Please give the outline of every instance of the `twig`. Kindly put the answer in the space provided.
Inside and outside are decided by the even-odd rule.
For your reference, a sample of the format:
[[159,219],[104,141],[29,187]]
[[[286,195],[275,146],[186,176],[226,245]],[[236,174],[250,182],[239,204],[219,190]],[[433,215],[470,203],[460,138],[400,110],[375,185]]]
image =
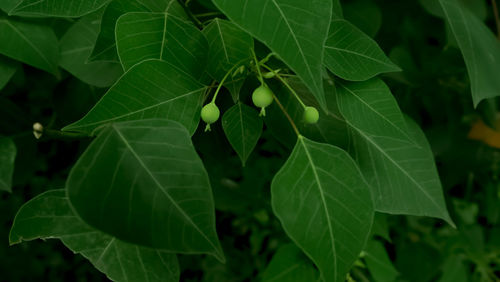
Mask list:
[[289,121],[294,130],[298,137],[299,136],[301,135],[298,129],[293,120],[283,106],[274,94],[273,93],[273,97],[274,99]]

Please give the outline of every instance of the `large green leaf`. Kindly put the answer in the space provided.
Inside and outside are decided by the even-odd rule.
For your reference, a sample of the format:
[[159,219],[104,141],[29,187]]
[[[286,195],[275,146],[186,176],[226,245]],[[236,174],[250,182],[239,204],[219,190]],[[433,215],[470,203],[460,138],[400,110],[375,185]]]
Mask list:
[[240,158],[244,166],[248,157],[252,152],[258,141],[262,132],[263,122],[256,110],[241,103],[238,103],[225,112],[222,118],[222,126],[228,140]]
[[299,248],[292,244],[288,244],[279,248],[277,252],[273,256],[263,275],[262,282],[303,282],[307,281],[311,282],[318,281],[318,275],[317,271],[310,261],[302,252]]
[[332,1],[276,0],[213,0],[214,4],[233,21],[256,38],[263,42],[275,53],[301,78],[311,91],[322,107],[326,110],[326,103],[323,91],[322,77],[323,47],[327,37],[332,11]]
[[21,0],[3,0],[1,1],[0,2],[0,9],[2,9],[5,13],[9,13],[10,11],[14,9]]
[[200,84],[191,76],[169,62],[157,60],[149,60],[136,65],[124,74],[119,80],[89,112],[80,120],[64,128],[64,130],[81,131],[89,133],[103,124],[116,121],[155,118],[166,118],[178,121],[188,128],[192,135],[198,126],[202,97],[205,87]]
[[156,1],[146,0],[113,0],[106,8],[103,15],[99,34],[96,43],[89,59],[92,60],[102,60],[119,61],[118,55],[116,50],[115,31],[116,23],[119,17],[129,12],[150,12],[165,13],[167,12],[179,15],[183,13],[182,7],[177,2],[177,0],[160,0]]
[[331,145],[314,142],[300,136],[292,153],[287,161],[274,178],[271,185],[272,205],[274,212],[280,220],[287,234],[317,265],[324,281],[345,281],[345,276],[363,249],[371,228],[374,212],[369,188],[355,163],[345,151]]
[[439,0],[444,10],[446,18],[458,43],[466,64],[471,84],[471,89],[474,106],[477,106],[482,100],[500,95],[500,79],[497,78],[500,71],[500,43],[488,27],[483,23],[471,12],[456,0]]
[[28,22],[24,22],[10,17],[4,16],[0,12],[0,53],[6,56],[46,71],[56,75],[59,74],[58,67],[58,40],[52,29],[46,26]]
[[377,5],[374,0],[356,0],[347,2],[343,5],[344,17],[346,20],[353,24],[357,27],[367,35],[372,38],[376,35],[382,24],[382,13],[380,9]]
[[86,62],[89,56],[96,40],[99,27],[99,20],[97,15],[89,15],[81,19],[70,28],[61,39],[59,47],[61,54],[59,65],[63,68],[85,83],[99,87],[107,87],[113,84],[119,78],[123,71],[119,63],[111,62]]
[[372,239],[368,241],[366,247],[364,251],[365,255],[365,261],[368,269],[376,282],[387,282],[396,281],[396,279],[399,274],[392,263],[383,244],[380,242]]
[[79,17],[99,9],[112,0],[23,0],[9,13],[11,14],[23,16],[46,16],[69,17]]
[[362,83],[337,82],[337,89],[339,108],[348,125],[351,129],[354,152],[354,156],[372,189],[376,210],[387,213],[431,216],[441,218],[453,225],[446,208],[442,189],[434,162],[433,156],[425,137],[416,124],[411,121],[405,120],[388,88],[381,80],[373,79]]
[[17,62],[2,55],[0,55],[0,91],[7,84],[14,75],[20,66],[21,65]]
[[460,256],[452,255],[444,262],[442,271],[443,273],[438,282],[465,282],[470,281],[468,278],[468,270],[464,264],[463,260]]
[[324,62],[328,69],[341,78],[348,80],[359,81],[366,80],[381,73],[400,71],[400,68],[393,64],[386,56],[374,40],[369,37],[356,27],[347,21],[340,19],[335,19],[331,21],[329,35],[325,45],[325,55]]
[[[252,59],[253,38],[234,24],[228,21],[217,18],[202,30],[209,43],[209,50],[207,66],[207,73],[217,81],[221,82],[227,72],[231,70],[235,71],[234,65],[244,65],[248,66]],[[235,101],[239,100],[239,93],[244,81],[240,77],[231,75],[224,84],[230,91]]]
[[14,169],[14,163],[16,155],[16,147],[13,141],[9,138],[0,136],[0,190],[11,192],[12,181],[12,177]]
[[87,225],[75,214],[70,205],[64,189],[59,190],[51,190],[39,195],[26,203],[21,207],[16,216],[10,232],[9,240],[11,245],[35,239],[49,239],[56,238],[61,240],[69,249],[86,257],[97,269],[106,274],[109,279],[116,281],[178,281],[180,273],[176,255],[160,250],[148,248],[124,242]]
[[211,253],[224,262],[224,258],[215,229],[215,214],[213,198],[207,173],[191,142],[189,132],[179,123],[163,119],[149,119],[145,120],[114,123],[104,128],[83,154],[72,169],[67,182],[68,193],[71,204],[86,223],[127,242],[180,253]]
[[119,18],[116,24],[116,41],[118,53],[121,62],[125,70],[144,60],[151,59],[159,59],[174,62],[185,71],[198,78],[203,74],[206,58],[206,51],[208,48],[208,44],[202,33],[190,22],[171,13],[127,13]]

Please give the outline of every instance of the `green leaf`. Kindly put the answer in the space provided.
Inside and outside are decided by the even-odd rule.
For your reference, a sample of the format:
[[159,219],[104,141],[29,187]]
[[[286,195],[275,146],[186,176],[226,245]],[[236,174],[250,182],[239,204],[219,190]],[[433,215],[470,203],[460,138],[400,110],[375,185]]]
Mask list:
[[168,118],[179,122],[187,128],[192,135],[195,131],[199,122],[202,97],[205,87],[197,82],[194,78],[169,62],[157,60],[149,60],[136,65],[124,74],[115,85],[113,85],[100,101],[80,120],[67,126],[62,130],[80,131],[90,133],[99,126],[110,122],[154,118]]
[[127,242],[178,253],[211,253],[221,261],[225,261],[215,230],[215,214],[213,198],[207,173],[191,142],[189,132],[179,123],[163,119],[143,120],[114,123],[104,128],[79,159],[71,171],[67,183],[69,200],[79,216],[88,224]]
[[[207,71],[210,76],[219,82],[221,82],[227,72],[233,69],[233,73],[236,69],[233,66],[238,65],[248,66],[250,61],[252,60],[253,38],[234,24],[228,21],[216,18],[207,26],[202,30],[209,43],[209,49],[207,65]],[[239,92],[243,84],[244,80],[237,76],[235,77],[231,75],[224,85],[228,88],[232,95],[235,102],[239,99]]]
[[365,259],[367,267],[376,282],[388,282],[395,281],[399,274],[393,265],[390,259],[384,246],[381,242],[374,240],[369,240],[364,251],[365,253]]
[[374,79],[359,83],[337,82],[337,89],[339,108],[348,125],[351,129],[354,152],[354,157],[371,187],[374,196],[375,210],[386,213],[428,216],[441,218],[453,225],[447,211],[441,186],[432,153],[424,135],[413,121],[405,120],[388,88],[381,80]]
[[348,271],[363,249],[371,228],[374,212],[369,188],[356,165],[346,152],[331,145],[314,142],[300,136],[292,153],[287,161],[274,178],[271,185],[272,205],[274,212],[280,220],[288,236],[313,260],[320,270],[323,280],[328,281],[344,281]]
[[86,62],[89,56],[96,40],[99,27],[99,20],[97,15],[89,15],[76,22],[65,34],[61,39],[59,46],[61,54],[59,65],[79,79],[88,84],[100,87],[108,87],[114,83],[120,77],[123,72],[120,64],[112,62]]
[[116,23],[119,17],[129,12],[141,12],[172,13],[180,16],[183,12],[182,8],[177,2],[177,0],[161,0],[157,1],[145,0],[136,0],[132,1],[128,0],[113,0],[106,8],[103,14],[99,34],[96,43],[89,59],[90,61],[97,60],[119,61],[116,46],[116,40],[115,31]]
[[45,240],[55,238],[60,239],[66,247],[88,259],[98,270],[106,274],[108,278],[114,281],[178,281],[180,273],[176,255],[161,250],[153,249],[127,243],[119,240],[87,225],[74,213],[67,198],[65,189],[44,192],[26,203],[19,209],[10,232],[9,240],[11,245],[40,238]]
[[393,64],[386,56],[376,42],[350,23],[341,19],[336,19],[331,21],[329,35],[325,45],[325,55],[324,62],[327,68],[336,75],[346,80],[361,81],[366,80],[375,76],[380,73],[400,71],[400,68]]
[[118,53],[121,62],[125,70],[142,61],[149,59],[158,59],[173,62],[178,66],[188,73],[197,78],[203,73],[206,59],[206,51],[208,48],[208,44],[202,33],[190,22],[169,13],[127,13],[119,18],[116,24],[116,41]]
[[279,248],[277,252],[273,256],[263,275],[262,282],[301,282],[308,281],[313,282],[318,280],[318,275],[317,271],[310,261],[302,252],[299,248],[292,244],[288,244]]
[[455,0],[440,0],[441,6],[443,7],[447,20],[458,43],[466,64],[471,84],[472,99],[475,107],[484,99],[495,97],[500,95],[500,81],[497,74],[500,73],[500,41],[497,40],[491,30],[467,9]]
[[343,5],[344,15],[345,19],[356,26],[362,31],[372,38],[376,35],[382,24],[382,13],[379,7],[375,4],[373,0],[358,0],[354,1],[347,2]]
[[11,192],[12,181],[12,177],[14,170],[14,163],[17,151],[14,142],[9,138],[0,136],[0,190]]
[[465,282],[469,281],[467,276],[468,271],[465,266],[463,262],[462,258],[456,255],[451,255],[445,262],[443,268],[443,274],[438,281],[441,282]]
[[4,56],[0,55],[0,90],[5,87],[10,80],[14,75],[21,65],[17,62]]
[[322,77],[323,47],[325,43],[332,14],[332,1],[275,0],[213,0],[215,5],[234,22],[256,38],[264,43],[300,77],[312,92],[323,109],[327,110],[325,98],[323,91]]
[[24,22],[10,17],[5,17],[0,14],[0,43],[0,53],[6,56],[51,73],[55,75],[59,75],[58,67],[58,40],[52,29],[46,26],[28,22]]
[[10,13],[10,14],[22,16],[45,16],[68,17],[79,17],[87,14],[99,9],[109,2],[111,0],[22,0]]
[[10,11],[14,9],[21,0],[3,0],[1,1],[0,2],[0,9],[2,9],[5,13],[9,13]]
[[256,145],[262,132],[263,122],[256,110],[241,103],[238,103],[225,112],[222,118],[222,123],[223,129],[230,143],[242,161],[243,166]]

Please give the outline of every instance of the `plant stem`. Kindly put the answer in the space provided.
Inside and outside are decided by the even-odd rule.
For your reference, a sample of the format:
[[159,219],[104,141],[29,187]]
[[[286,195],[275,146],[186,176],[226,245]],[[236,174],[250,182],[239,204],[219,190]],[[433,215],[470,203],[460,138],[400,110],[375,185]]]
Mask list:
[[221,81],[218,86],[211,102],[211,103],[215,103],[216,98],[222,86],[227,78],[235,69],[235,68],[240,66],[242,62],[242,60],[234,65],[227,71],[225,75]]
[[500,40],[500,18],[497,5],[496,2],[496,0],[491,0],[491,2],[495,19],[497,31],[497,39]]
[[203,29],[204,26],[203,25],[201,21],[200,21],[193,15],[188,6],[188,4],[190,0],[188,0],[185,2],[184,2],[181,0],[177,0],[177,2],[181,5],[188,16],[191,20],[199,29]]
[[[302,101],[298,95],[295,91],[286,81],[280,74],[276,73],[275,72],[275,77],[277,77],[290,91],[295,97],[304,109],[306,108],[306,106]],[[262,66],[268,70],[272,72],[274,72],[275,71],[266,65],[264,63]]]
[[259,75],[258,78],[261,83],[261,85],[265,85],[264,79],[260,69],[260,64],[253,49],[251,49],[252,53],[256,66],[257,71]]
[[298,129],[293,120],[290,116],[286,110],[280,102],[276,96],[276,95],[273,94],[273,98],[284,114],[290,123],[294,131],[297,135],[297,136],[301,136],[301,135]]

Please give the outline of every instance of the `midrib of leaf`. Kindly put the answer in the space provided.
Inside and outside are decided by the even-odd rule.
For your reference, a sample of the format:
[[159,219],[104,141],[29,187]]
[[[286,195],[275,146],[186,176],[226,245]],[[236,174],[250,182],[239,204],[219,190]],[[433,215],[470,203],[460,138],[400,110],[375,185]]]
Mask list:
[[[459,12],[464,26],[465,27],[469,45],[469,49],[473,50],[472,49],[472,40],[470,30],[466,20],[465,21],[465,16],[463,13],[462,7],[459,7],[457,1],[453,4]],[[476,73],[477,73],[476,53],[474,52],[469,52],[471,53],[473,58],[471,61],[473,65],[472,67],[475,74]],[[471,75],[470,78],[475,82],[470,84],[474,86],[474,89],[470,92],[475,93],[477,93],[477,76],[475,75]],[[447,9],[442,9],[446,15],[447,18],[451,20],[452,19],[447,12]],[[450,26],[453,30],[453,28],[450,23]]]
[[145,164],[140,157],[131,146],[130,144],[123,135],[118,128],[114,125],[112,125],[113,128],[118,135],[122,141],[126,146],[139,163],[151,178],[159,189],[167,198],[172,204],[180,213],[198,232],[213,248],[219,254],[219,250],[199,228],[185,212],[164,189],[162,185],[158,181]]
[[226,45],[223,34],[221,30],[219,19],[218,21],[216,18],[215,23],[217,26],[218,31],[221,38],[222,45],[226,59],[229,65],[230,61],[229,56],[228,54]]
[[52,66],[52,65],[49,61],[44,55],[36,46],[32,44],[32,42],[27,39],[20,31],[7,20],[5,19],[1,20],[0,21],[4,22],[10,27],[25,41],[29,44],[32,48],[48,65],[48,66]]
[[242,110],[241,103],[238,103],[238,107],[240,114],[240,123],[242,139],[243,148],[244,156],[246,156],[246,146],[244,130],[243,121],[243,115]]
[[412,181],[419,189],[432,203],[432,204],[438,208],[438,210],[442,210],[441,208],[429,194],[425,190],[412,176],[407,173],[405,169],[401,167],[398,163],[385,152],[380,146],[361,130],[356,127],[346,120],[346,123],[353,128],[368,141],[392,163],[405,175],[408,176],[406,177]]
[[297,264],[299,263],[295,264],[294,264],[281,272],[279,275],[274,276],[274,278],[266,281],[274,281],[284,276],[292,271],[297,268],[301,266],[301,264]]
[[[307,60],[301,46],[298,41],[295,34],[283,12],[281,8],[276,1],[277,0],[271,0],[278,10],[285,23],[291,34],[300,53],[304,63],[305,64],[310,77],[314,80],[314,76],[311,70]],[[318,87],[314,81],[314,83],[316,88]],[[323,58],[321,58],[321,61],[323,61]],[[324,51],[323,53],[322,51],[322,57],[323,55]]]
[[329,215],[324,194],[323,188],[316,169],[315,165],[311,156],[308,150],[304,140],[304,137],[300,136],[298,138],[300,141],[305,151],[307,157],[310,163],[311,167],[312,170],[317,183],[318,189],[319,190],[326,218],[327,219],[330,241],[333,253],[333,257],[334,271],[335,275],[337,275],[337,260],[336,255],[335,240],[333,234],[333,230],[331,224],[330,215]]
[[370,57],[361,53],[356,52],[351,50],[344,49],[330,46],[324,46],[324,48],[329,49],[336,50],[342,52],[353,54],[359,56],[382,64],[388,67],[389,67],[393,68],[394,66],[385,62],[372,57]]
[[363,104],[380,117],[391,125],[398,131],[402,134],[407,138],[407,141],[410,141],[411,144],[417,145],[416,143],[412,142],[412,137],[411,139],[407,132],[405,132],[399,127],[390,120],[385,117],[385,116],[381,114],[369,104],[367,103],[362,99],[353,91],[343,85],[342,83],[338,82],[339,85],[352,95]]

